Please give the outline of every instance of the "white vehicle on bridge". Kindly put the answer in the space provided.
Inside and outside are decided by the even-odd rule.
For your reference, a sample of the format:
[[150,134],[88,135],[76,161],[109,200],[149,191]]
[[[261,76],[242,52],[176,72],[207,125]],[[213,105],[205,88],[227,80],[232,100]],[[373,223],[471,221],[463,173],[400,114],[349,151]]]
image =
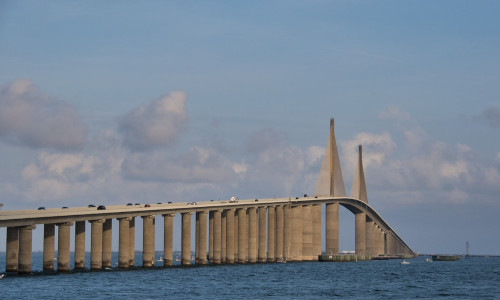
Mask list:
[[239,199],[237,198],[239,197],[234,197],[234,196],[230,198],[229,203],[237,203]]

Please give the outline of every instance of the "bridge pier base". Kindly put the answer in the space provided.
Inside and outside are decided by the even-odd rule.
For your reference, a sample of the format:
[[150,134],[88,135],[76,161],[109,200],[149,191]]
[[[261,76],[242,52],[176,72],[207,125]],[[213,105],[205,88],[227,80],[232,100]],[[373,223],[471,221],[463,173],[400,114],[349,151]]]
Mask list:
[[292,256],[292,250],[291,252],[292,244],[291,234],[292,228],[292,222],[291,209],[290,205],[285,205],[283,208],[284,216],[283,220],[284,224],[283,231],[283,256],[285,261],[291,261]]
[[326,215],[326,254],[337,254],[339,251],[339,203],[328,203],[325,205]]
[[54,271],[54,266],[55,244],[55,224],[44,224],[44,229],[43,252],[43,271],[48,272]]
[[102,248],[103,224],[105,220],[94,220],[90,221],[91,225],[91,270],[98,270],[102,269]]
[[239,218],[238,211],[236,208],[234,211],[234,227],[233,225],[234,231],[234,262],[237,263],[238,263],[239,250]]
[[276,221],[276,213],[275,215],[276,208],[273,206],[269,206],[267,209],[268,222],[267,227],[268,225],[267,240],[267,262],[275,262],[276,260],[276,225],[275,227]]
[[76,221],[75,224],[75,241],[74,264],[74,269],[84,269],[85,267],[85,221]]
[[17,269],[19,274],[31,274],[32,252],[32,231],[37,226],[33,225],[29,226],[24,226],[19,228],[19,254],[18,267]]
[[151,214],[151,216],[142,216],[143,222],[143,259],[142,268],[149,268],[154,266],[154,248],[155,228],[154,224],[155,216]]
[[130,258],[129,261],[129,267],[133,267],[135,264],[135,217],[131,217],[131,219],[129,222],[129,254]]
[[183,266],[187,266],[191,264],[191,217],[192,213],[188,212],[190,213],[182,213],[182,225],[181,236],[182,234],[181,241],[181,263]]
[[322,249],[322,229],[321,225],[322,221],[322,205],[320,204],[313,204],[311,213],[312,215],[312,231],[313,229],[312,235],[313,241],[312,239],[313,247],[312,251],[313,253],[313,260],[318,260],[318,256],[321,255]]
[[7,227],[6,238],[6,272],[18,272],[19,240],[19,231],[17,227]]
[[257,259],[257,246],[258,248],[257,239],[257,230],[258,226],[257,219],[257,210],[255,207],[251,207],[247,209],[248,215],[248,227],[249,225],[248,233],[249,231],[248,243],[249,247],[248,248],[248,262],[251,263],[256,263]]
[[312,205],[303,205],[302,208],[302,261],[313,261],[313,236],[312,209]]
[[235,255],[234,257],[235,250],[234,252],[235,244],[235,234],[234,236],[235,228],[235,210],[233,209],[228,209],[230,210],[225,210],[226,220],[226,263],[228,264],[232,264],[234,263]]
[[129,233],[130,225],[129,223],[131,219],[129,218],[119,218],[119,240],[118,267],[121,269],[128,269],[130,260],[129,247],[130,243],[129,240],[130,236]]
[[248,229],[247,212],[247,208],[239,208],[238,211],[238,263],[242,264],[246,264],[248,260]]
[[112,219],[106,219],[103,225],[102,242],[102,268],[111,268],[112,264],[111,263],[112,256],[111,258],[112,250]]
[[163,262],[164,266],[172,266],[173,264],[173,222],[174,214],[165,214],[163,215],[164,219],[164,251]]
[[258,208],[259,227],[258,228],[258,262],[262,263],[267,261],[266,246],[266,230],[267,232],[266,223],[266,213],[267,211],[265,206],[262,206]]
[[227,260],[227,210],[222,210],[221,215],[221,264],[225,264]]
[[275,242],[276,240],[275,249],[275,257],[276,261],[280,261],[284,259],[285,259],[284,250],[284,206],[280,205],[279,205],[275,207],[276,213],[276,223],[275,225],[276,229]]
[[73,224],[73,222],[64,223],[58,224],[58,251],[57,272],[70,272],[70,228]]
[[365,255],[366,253],[366,241],[367,237],[366,230],[367,226],[366,219],[366,213],[359,212],[361,213],[355,213],[355,253],[358,255]]
[[212,214],[214,215],[213,220],[213,258],[212,263],[215,264],[220,264],[221,262],[221,220],[222,210],[217,210]]
[[302,261],[303,237],[302,211],[303,209],[301,205],[291,206],[291,229],[290,233],[291,237],[291,243],[290,256],[291,261]]
[[210,214],[205,211],[201,211],[196,213],[197,223],[197,228],[198,232],[196,233],[197,239],[195,247],[196,247],[195,253],[197,253],[198,257],[195,256],[195,263],[202,265],[207,265],[207,214]]

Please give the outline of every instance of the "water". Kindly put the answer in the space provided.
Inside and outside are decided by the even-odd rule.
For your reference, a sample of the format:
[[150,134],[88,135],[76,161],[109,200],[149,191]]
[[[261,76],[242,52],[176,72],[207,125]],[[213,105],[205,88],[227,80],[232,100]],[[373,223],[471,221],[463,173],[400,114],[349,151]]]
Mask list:
[[[160,268],[146,269],[136,268],[132,270],[87,271],[64,274],[42,274],[41,269],[41,253],[33,253],[33,269],[39,271],[30,276],[8,276],[0,280],[0,299],[118,299],[122,298],[137,299],[163,299],[167,298],[224,299],[244,298],[257,299],[269,298],[282,299],[320,299],[337,297],[342,299],[367,298],[400,299],[408,298],[489,299],[500,298],[500,258],[473,258],[452,262],[425,262],[423,257],[409,259],[410,265],[402,265],[400,260],[337,263],[327,262],[281,263],[246,265]],[[1,270],[5,270],[5,254],[0,254]],[[136,261],[140,261],[139,255]]]

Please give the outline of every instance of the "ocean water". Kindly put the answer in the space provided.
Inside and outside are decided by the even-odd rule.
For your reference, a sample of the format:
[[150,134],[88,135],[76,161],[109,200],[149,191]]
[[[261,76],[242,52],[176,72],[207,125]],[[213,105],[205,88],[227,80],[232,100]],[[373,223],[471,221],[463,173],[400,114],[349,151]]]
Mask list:
[[[139,267],[129,270],[82,271],[63,274],[45,274],[41,271],[42,253],[33,253],[33,274],[28,276],[9,275],[0,280],[0,299],[165,299],[169,298],[184,299],[320,299],[330,298],[355,299],[361,298],[368,299],[444,298],[451,299],[500,299],[500,257],[462,259],[454,262],[425,262],[425,257],[419,257],[407,260],[411,264],[403,265],[400,260],[347,262],[343,263],[325,262],[275,263],[240,265],[201,266],[143,269]],[[1,253],[0,273],[5,270],[5,254]],[[140,254],[135,261],[140,262]]]

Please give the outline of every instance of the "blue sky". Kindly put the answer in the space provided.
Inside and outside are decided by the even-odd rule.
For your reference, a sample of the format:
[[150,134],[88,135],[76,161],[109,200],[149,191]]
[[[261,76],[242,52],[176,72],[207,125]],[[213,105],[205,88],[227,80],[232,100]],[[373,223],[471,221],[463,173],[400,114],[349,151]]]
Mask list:
[[[416,252],[463,253],[467,239],[474,253],[500,254],[498,234],[500,206],[500,35],[500,4],[496,1],[317,1],[252,1],[244,4],[231,1],[89,1],[81,2],[51,1],[0,1],[0,158],[0,199],[6,209],[87,205],[91,203],[115,204],[131,202],[197,201],[237,196],[244,198],[299,195],[313,192],[328,134],[329,118],[334,116],[346,190],[350,191],[357,144],[363,143],[369,201]],[[341,249],[353,249],[353,216],[343,212]],[[5,231],[0,230],[0,249],[4,249]]]

